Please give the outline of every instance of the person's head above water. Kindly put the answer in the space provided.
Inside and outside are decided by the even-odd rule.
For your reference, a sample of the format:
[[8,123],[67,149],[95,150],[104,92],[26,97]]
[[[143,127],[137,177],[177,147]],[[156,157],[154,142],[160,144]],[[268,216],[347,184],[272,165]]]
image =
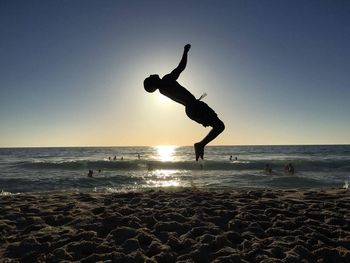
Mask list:
[[159,84],[161,80],[159,76],[160,75],[153,74],[155,75],[151,75],[144,80],[144,88],[147,92],[151,93],[158,89],[159,88]]

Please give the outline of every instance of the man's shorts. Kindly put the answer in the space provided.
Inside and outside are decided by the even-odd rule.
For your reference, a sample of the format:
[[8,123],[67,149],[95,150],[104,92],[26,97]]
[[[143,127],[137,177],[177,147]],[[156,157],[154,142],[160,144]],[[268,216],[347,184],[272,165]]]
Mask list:
[[207,104],[202,101],[196,100],[195,102],[190,104],[186,106],[186,113],[189,118],[201,124],[205,127],[209,126],[213,126],[214,123],[218,121],[218,119],[217,115],[214,110],[210,108]]

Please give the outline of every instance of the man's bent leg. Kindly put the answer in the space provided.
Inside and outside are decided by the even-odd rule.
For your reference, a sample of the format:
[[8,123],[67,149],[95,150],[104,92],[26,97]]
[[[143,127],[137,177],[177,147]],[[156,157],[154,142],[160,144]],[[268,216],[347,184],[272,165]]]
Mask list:
[[203,140],[199,142],[194,144],[195,153],[196,157],[196,161],[198,161],[199,158],[203,159],[204,155],[204,148],[207,144],[213,140],[221,133],[222,133],[225,128],[225,126],[223,122],[219,119],[217,117],[217,120],[213,126],[212,125],[213,129],[207,134],[207,136],[202,139]]

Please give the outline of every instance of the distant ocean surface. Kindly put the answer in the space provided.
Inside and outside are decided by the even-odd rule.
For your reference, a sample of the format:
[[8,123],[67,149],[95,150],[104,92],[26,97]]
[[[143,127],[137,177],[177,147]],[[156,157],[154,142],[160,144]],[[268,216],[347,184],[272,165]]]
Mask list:
[[[206,146],[205,161],[195,161],[193,147],[160,146],[156,147],[100,147],[66,148],[0,148],[0,195],[28,192],[65,191],[77,190],[82,191],[109,192],[160,187],[202,187],[215,189],[236,188],[270,188],[277,189],[300,188],[347,187],[350,180],[350,145],[325,145],[323,146]],[[284,168],[287,163],[292,163],[296,172],[292,175],[286,172]],[[269,173],[264,171],[266,163],[273,171]],[[89,170],[93,171],[92,177],[88,177]]]

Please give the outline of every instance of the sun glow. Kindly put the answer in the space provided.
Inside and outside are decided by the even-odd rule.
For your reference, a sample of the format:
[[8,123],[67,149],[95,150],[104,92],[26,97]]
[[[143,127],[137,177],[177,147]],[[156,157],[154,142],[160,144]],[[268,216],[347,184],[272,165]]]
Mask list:
[[177,146],[169,145],[158,145],[160,146],[155,146],[156,149],[160,160],[164,162],[167,161],[173,161],[175,160],[174,153]]
[[164,104],[172,101],[167,97],[161,94],[157,94],[157,101],[162,104]]

